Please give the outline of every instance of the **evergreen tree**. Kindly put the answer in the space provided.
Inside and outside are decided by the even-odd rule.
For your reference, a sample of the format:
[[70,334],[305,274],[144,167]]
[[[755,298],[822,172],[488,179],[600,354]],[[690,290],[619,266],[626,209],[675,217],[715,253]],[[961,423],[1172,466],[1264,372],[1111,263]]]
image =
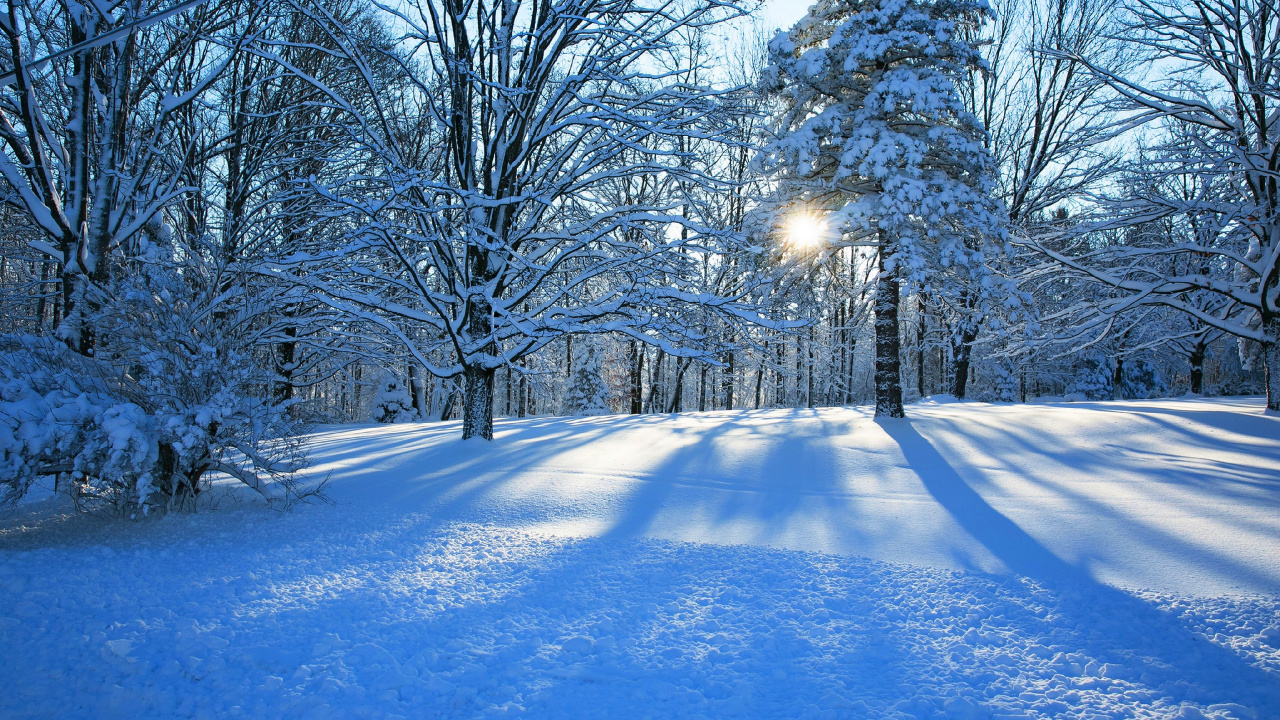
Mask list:
[[387,373],[380,382],[372,405],[371,414],[373,421],[381,423],[390,423],[409,422],[417,419],[417,413],[412,404],[412,398],[402,382],[391,373]]
[[829,214],[848,242],[878,246],[876,302],[876,415],[902,418],[898,309],[901,284],[923,288],[941,301],[971,293],[983,297],[1001,284],[991,282],[983,259],[986,240],[1003,237],[1003,209],[994,196],[992,164],[983,143],[984,131],[978,119],[966,111],[957,91],[957,77],[983,67],[977,50],[962,40],[962,29],[984,21],[987,4],[973,0],[822,0],[788,33],[780,33],[770,44],[770,61],[763,81],[784,105],[768,155],[781,177],[780,187],[789,207],[806,206]]
[[583,351],[579,352],[575,358],[565,399],[564,414],[580,416],[610,414],[609,389],[603,377],[602,365],[598,350],[594,343],[587,342]]

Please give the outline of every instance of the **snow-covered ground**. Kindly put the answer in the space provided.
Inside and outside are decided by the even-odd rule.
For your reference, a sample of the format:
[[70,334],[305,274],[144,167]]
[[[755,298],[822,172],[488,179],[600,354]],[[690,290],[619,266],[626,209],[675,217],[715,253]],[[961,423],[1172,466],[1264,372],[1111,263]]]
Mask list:
[[331,475],[332,506],[306,506],[284,514],[228,499],[217,510],[137,524],[62,517],[38,506],[0,523],[0,717],[528,717],[1280,718],[1280,418],[1264,416],[1257,398],[1004,406],[926,403],[910,407],[911,420],[875,423],[865,409],[703,413],[690,415],[500,421],[494,443],[458,442],[456,423],[327,428],[315,438],[315,473]]

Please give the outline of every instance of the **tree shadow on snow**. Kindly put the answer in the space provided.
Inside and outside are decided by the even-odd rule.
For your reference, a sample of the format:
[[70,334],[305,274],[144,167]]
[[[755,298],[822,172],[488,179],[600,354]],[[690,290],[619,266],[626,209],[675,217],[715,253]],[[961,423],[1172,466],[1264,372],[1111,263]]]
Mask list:
[[[1015,574],[1030,578],[1069,602],[1063,607],[1087,634],[1095,653],[1138,664],[1142,683],[1153,688],[1171,687],[1194,688],[1193,694],[1207,703],[1237,703],[1253,709],[1260,718],[1280,713],[1280,678],[1254,667],[1232,651],[1191,632],[1176,617],[1126,592],[1098,582],[1085,570],[1063,560],[986,502],[951,466],[926,438],[920,435],[909,420],[889,420],[878,423],[894,441],[931,496],[973,537]],[[1252,687],[1247,697],[1232,696],[1221,688]]]

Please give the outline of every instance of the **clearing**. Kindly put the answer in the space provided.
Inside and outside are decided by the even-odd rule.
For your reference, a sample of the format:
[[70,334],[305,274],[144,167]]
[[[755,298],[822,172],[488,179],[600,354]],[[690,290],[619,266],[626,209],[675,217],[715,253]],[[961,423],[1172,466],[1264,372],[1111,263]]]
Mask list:
[[1280,718],[1280,418],[1263,416],[1261,399],[1233,398],[1032,405],[916,404],[906,421],[873,422],[866,407],[498,421],[495,442],[459,442],[457,423],[324,427],[314,440],[314,473],[330,475],[333,503],[273,512],[230,492],[216,510],[137,524],[70,516],[42,502],[0,520],[0,655],[7,659],[0,717],[748,717],[915,718]]

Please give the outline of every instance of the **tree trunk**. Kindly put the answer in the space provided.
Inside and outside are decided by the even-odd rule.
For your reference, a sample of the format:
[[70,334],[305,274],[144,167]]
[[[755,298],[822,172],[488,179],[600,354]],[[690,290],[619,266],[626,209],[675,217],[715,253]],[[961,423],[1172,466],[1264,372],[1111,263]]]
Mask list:
[[813,326],[810,324],[808,348],[807,379],[807,407],[811,409],[815,407],[815,397],[814,366],[815,362],[814,345],[814,337]]
[[878,258],[878,274],[875,304],[875,340],[876,346],[875,369],[876,417],[905,418],[902,401],[900,366],[899,307],[899,282],[895,271],[891,273],[885,271],[885,258],[888,248],[882,236],[882,242]]
[[758,368],[754,396],[754,409],[759,410],[761,405],[762,382],[763,380],[765,361],[768,356],[768,340],[763,345],[760,362]]
[[727,361],[722,380],[722,386],[724,391],[725,405],[725,409],[733,409],[734,405],[735,365],[735,353],[731,351],[727,353]]
[[630,381],[630,414],[641,414],[643,410],[643,380],[644,348],[638,342],[633,340],[631,344]]
[[478,437],[490,441],[493,436],[493,385],[495,370],[476,365],[469,365],[464,370],[465,391],[464,396],[463,429],[463,440]]
[[704,362],[700,364],[698,411],[702,412],[706,410],[706,402],[707,396],[706,389],[707,377],[709,366]]
[[1270,339],[1277,339],[1262,343],[1262,354],[1264,362],[1267,393],[1266,402],[1266,408],[1268,413],[1280,413],[1280,317],[1272,317],[1265,320],[1263,326],[1264,335]]
[[976,329],[970,327],[970,323],[965,322],[958,339],[953,335],[952,340],[952,385],[951,392],[958,399],[964,399],[966,395],[968,382],[970,376],[971,354],[972,345],[977,335]]
[[1198,342],[1194,347],[1189,357],[1190,367],[1190,390],[1191,394],[1198,395],[1202,394],[1203,386],[1203,377],[1205,353],[1206,348],[1203,343]]
[[1122,388],[1123,380],[1123,372],[1124,362],[1123,358],[1117,357],[1113,374],[1112,383],[1111,396],[1113,400],[1120,400],[1124,397]]
[[659,347],[659,351],[652,366],[650,376],[650,387],[646,411],[651,413],[658,412],[661,407],[661,402],[663,391],[662,385],[663,379],[661,374],[663,364],[665,357],[665,350]]
[[779,341],[776,347],[777,362],[775,366],[775,391],[774,407],[782,407],[785,403],[785,379],[783,370],[785,366],[785,342]]
[[958,399],[965,399],[970,376],[972,347],[978,335],[980,325],[971,318],[970,312],[976,308],[976,298],[966,290],[962,295],[960,303],[966,314],[960,319],[961,329],[958,335],[952,334],[952,369],[953,373],[952,394]]
[[925,320],[925,298],[921,294],[918,298],[918,311],[916,333],[916,359],[917,387],[920,398],[926,397],[925,378],[925,347],[924,349],[926,331]]
[[528,412],[529,386],[526,375],[524,371],[527,367],[527,359],[522,357],[520,363],[522,370],[519,375],[518,381],[517,398],[517,418],[524,418]]
[[411,402],[416,418],[420,420],[423,414],[423,405],[422,401],[421,384],[417,378],[416,368],[413,362],[409,362],[407,369],[407,373]]
[[679,413],[683,411],[682,403],[684,387],[683,386],[683,377],[688,367],[688,360],[683,358],[677,358],[676,363],[676,375],[673,393],[667,408],[667,413]]
[[508,417],[512,416],[512,372],[510,363],[508,363],[505,370],[505,396],[504,415]]

